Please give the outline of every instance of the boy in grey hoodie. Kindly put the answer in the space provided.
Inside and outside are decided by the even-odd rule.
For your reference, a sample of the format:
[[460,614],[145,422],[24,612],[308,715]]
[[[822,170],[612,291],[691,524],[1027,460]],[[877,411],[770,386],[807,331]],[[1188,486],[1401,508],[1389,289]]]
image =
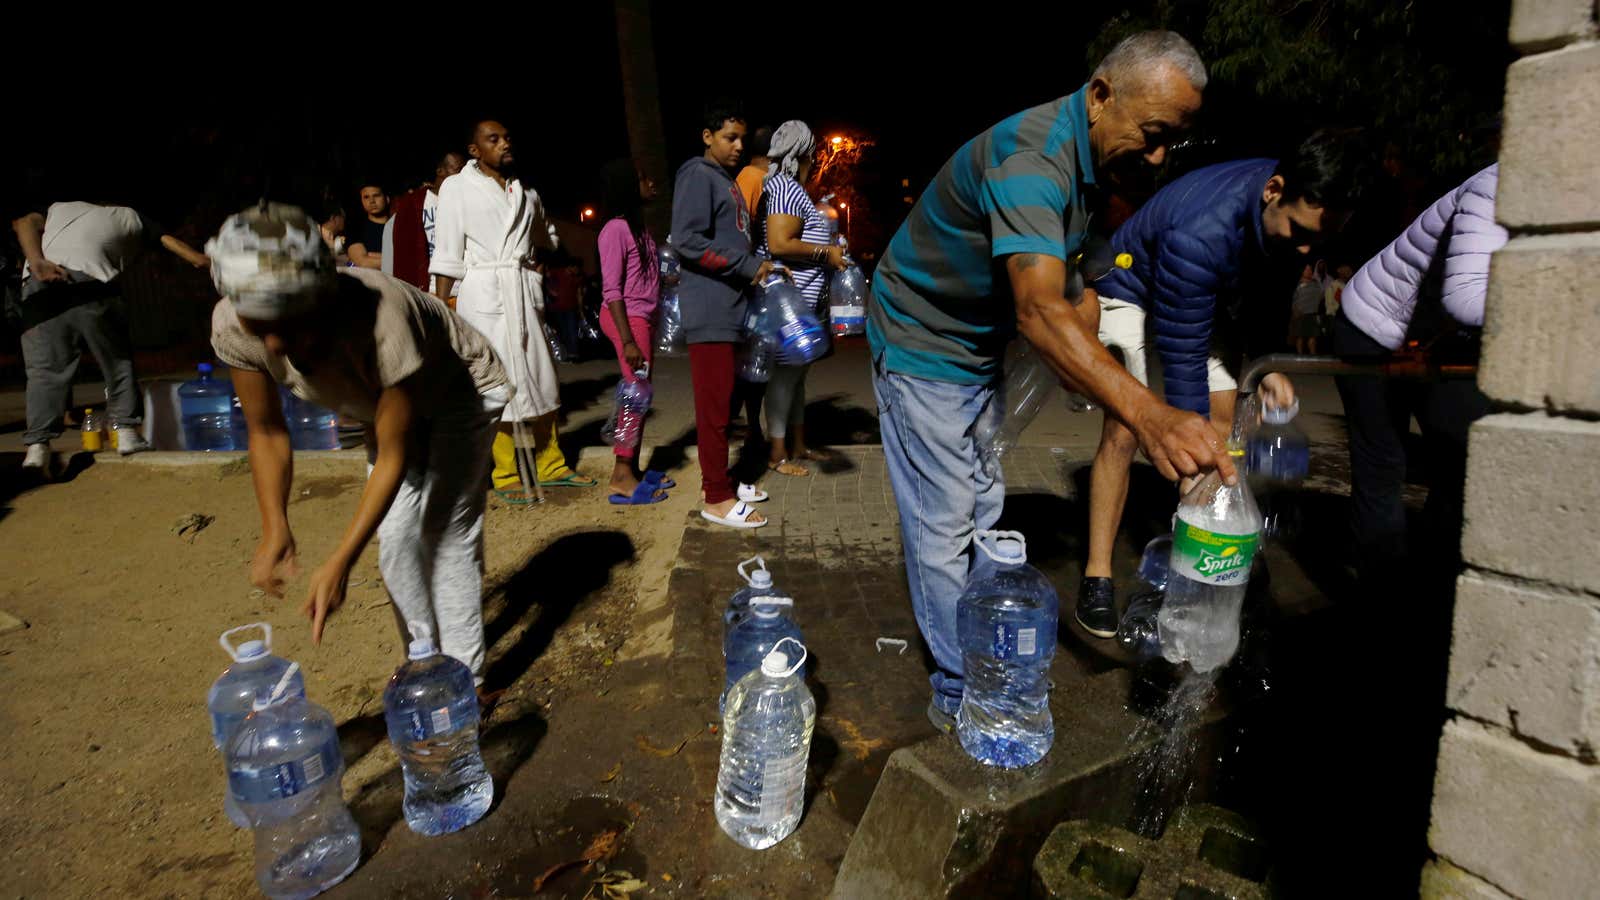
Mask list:
[[742,528],[758,528],[767,521],[737,496],[728,469],[727,429],[735,377],[735,350],[742,336],[746,289],[770,274],[773,264],[752,252],[751,218],[733,178],[742,155],[746,123],[732,107],[715,107],[707,114],[702,136],[706,149],[703,156],[686,161],[676,174],[670,242],[683,263],[678,291],[688,345],[695,401],[698,450],[705,500],[702,516],[715,523]]

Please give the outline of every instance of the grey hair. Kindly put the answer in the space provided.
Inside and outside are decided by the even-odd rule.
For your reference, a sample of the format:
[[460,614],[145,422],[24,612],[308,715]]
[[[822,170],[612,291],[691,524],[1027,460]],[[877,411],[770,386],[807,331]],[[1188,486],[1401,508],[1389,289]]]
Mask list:
[[1100,78],[1118,87],[1130,87],[1145,83],[1162,64],[1170,65],[1182,74],[1196,90],[1204,90],[1208,80],[1205,66],[1194,47],[1183,37],[1173,31],[1154,30],[1134,33],[1120,42],[1101,60],[1090,78]]

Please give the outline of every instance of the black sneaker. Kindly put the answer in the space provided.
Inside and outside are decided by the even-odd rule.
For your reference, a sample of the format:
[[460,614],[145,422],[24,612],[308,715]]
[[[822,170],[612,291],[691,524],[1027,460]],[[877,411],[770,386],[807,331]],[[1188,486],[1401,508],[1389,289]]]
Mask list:
[[1081,583],[1076,609],[1077,622],[1090,634],[1099,638],[1110,638],[1116,635],[1118,618],[1116,611],[1114,582],[1109,578],[1099,577],[1084,577]]

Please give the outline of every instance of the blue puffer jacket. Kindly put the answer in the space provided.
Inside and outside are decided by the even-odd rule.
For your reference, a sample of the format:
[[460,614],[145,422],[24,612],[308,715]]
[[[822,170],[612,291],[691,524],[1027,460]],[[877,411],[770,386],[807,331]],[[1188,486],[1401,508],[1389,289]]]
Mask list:
[[1211,351],[1213,322],[1218,300],[1237,289],[1243,260],[1262,251],[1261,197],[1264,186],[1276,170],[1276,160],[1250,159],[1213,165],[1190,172],[1161,189],[1113,234],[1112,249],[1133,255],[1132,268],[1114,270],[1093,285],[1102,296],[1140,305],[1153,321],[1156,347],[1162,365],[1167,403],[1181,409],[1209,415],[1207,364]]

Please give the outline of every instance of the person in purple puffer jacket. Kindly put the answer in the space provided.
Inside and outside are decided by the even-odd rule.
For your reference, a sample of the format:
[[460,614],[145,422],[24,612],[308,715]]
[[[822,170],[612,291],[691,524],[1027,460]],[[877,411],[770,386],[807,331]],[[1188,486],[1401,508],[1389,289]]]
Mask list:
[[[1507,231],[1494,221],[1498,165],[1491,165],[1439,199],[1356,273],[1344,290],[1333,330],[1334,350],[1340,357],[1358,359],[1389,355],[1412,342],[1427,349],[1437,362],[1476,362],[1478,336],[1482,328],[1491,254],[1507,243]],[[1406,442],[1413,416],[1421,428],[1430,482],[1425,514],[1429,544],[1448,554],[1456,552],[1461,520],[1468,430],[1472,422],[1489,412],[1489,402],[1473,381],[1401,382],[1370,376],[1342,376],[1336,380],[1346,413],[1351,464],[1351,517],[1356,549],[1356,569],[1364,582],[1387,582],[1410,555],[1402,494],[1407,470]]]

